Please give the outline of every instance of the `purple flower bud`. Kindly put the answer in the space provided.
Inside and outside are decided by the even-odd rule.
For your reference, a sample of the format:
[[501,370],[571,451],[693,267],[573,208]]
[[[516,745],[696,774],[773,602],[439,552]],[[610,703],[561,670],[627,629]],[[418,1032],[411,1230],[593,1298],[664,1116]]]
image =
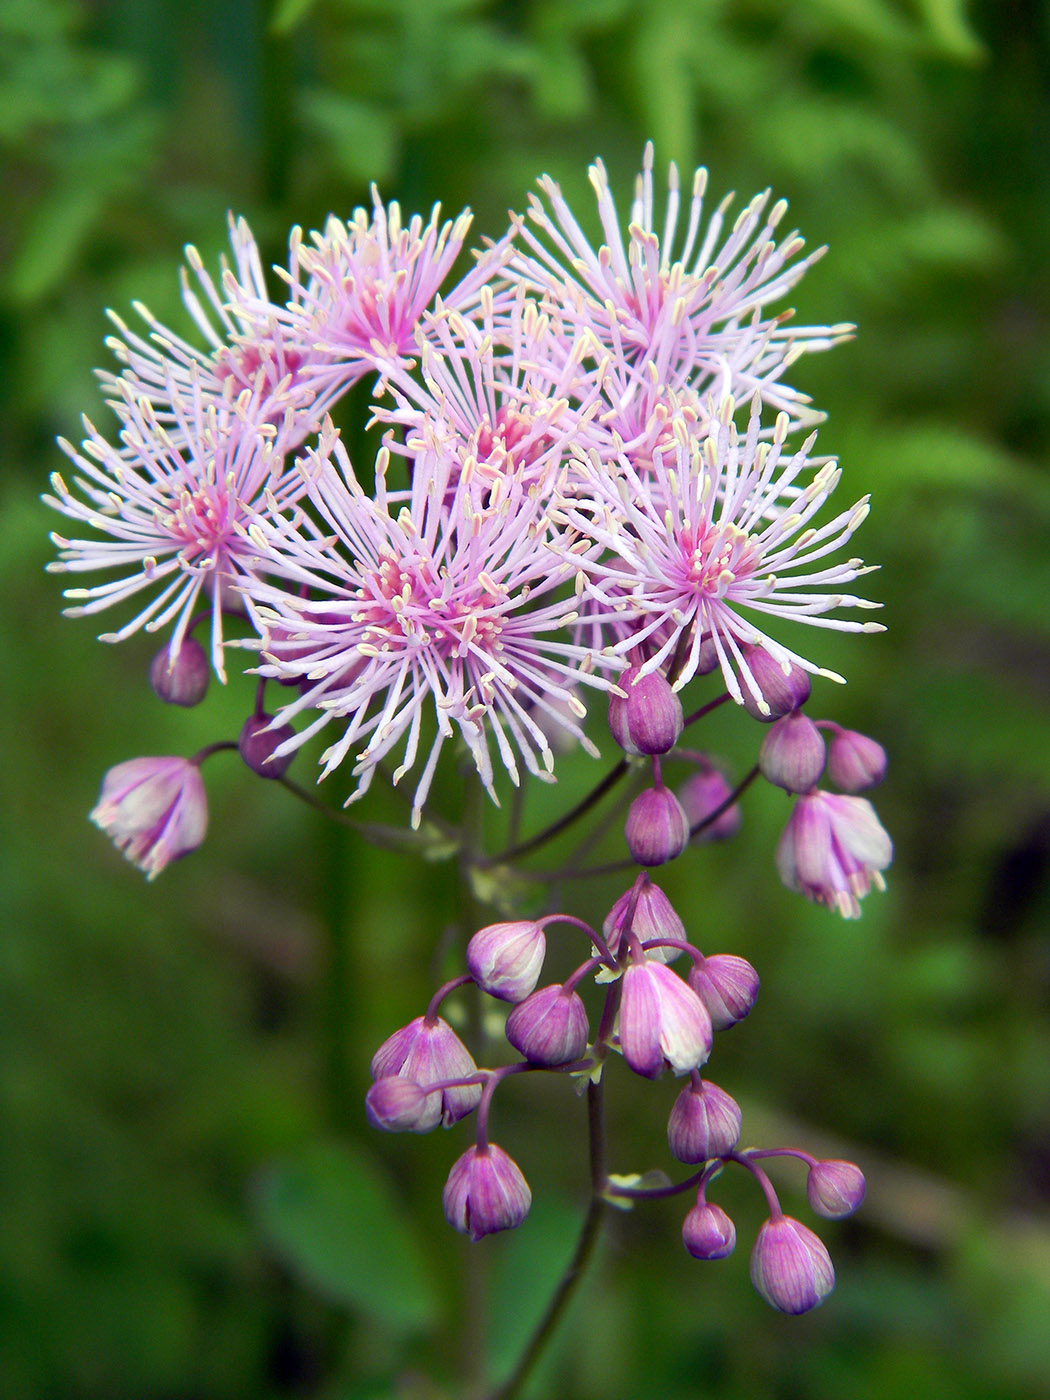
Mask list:
[[786,671],[764,648],[745,645],[742,649],[744,659],[753,676],[758,692],[757,696],[745,677],[740,677],[744,707],[753,718],[765,722],[770,722],[800,707],[810,697],[811,685],[809,675],[798,665],[791,663]]
[[619,1044],[625,1060],[633,1071],[648,1078],[657,1078],[666,1065],[678,1076],[700,1066],[709,1056],[712,1044],[711,1020],[701,1001],[687,984],[665,965],[648,960],[631,963],[624,971],[619,1016]]
[[260,777],[277,780],[284,775],[294,758],[294,751],[275,757],[275,752],[280,745],[295,737],[295,732],[290,725],[280,725],[270,729],[274,717],[264,714],[251,716],[245,721],[238,739],[238,750],[245,764]]
[[837,728],[832,733],[828,756],[828,776],[835,786],[847,793],[855,793],[880,783],[886,775],[887,757],[884,748],[874,740],[856,731]]
[[205,788],[197,765],[188,759],[173,757],[141,757],[119,764],[105,774],[98,802],[89,818],[112,839],[117,848],[152,880],[172,861],[199,847],[205,836],[208,816]]
[[644,675],[632,666],[619,677],[617,683],[626,693],[626,700],[611,694],[609,701],[609,723],[614,739],[628,754],[663,755],[675,746],[684,726],[684,716],[681,702],[662,673],[657,670]]
[[719,1206],[698,1199],[697,1204],[689,1211],[683,1223],[682,1236],[685,1247],[693,1257],[704,1260],[715,1260],[724,1258],[732,1253],[736,1243],[736,1231],[733,1222]]
[[777,848],[776,861],[781,880],[790,888],[801,892],[813,901],[839,911],[845,917],[860,917],[859,901],[874,884],[880,890],[886,886],[880,872],[891,862],[893,850],[891,841],[870,803],[861,797],[837,795],[818,790],[798,798]]
[[519,1002],[530,994],[536,986],[544,962],[546,942],[541,925],[535,921],[521,920],[492,924],[478,931],[470,940],[466,954],[467,967],[478,986],[494,997],[509,1002]]
[[488,1234],[519,1226],[527,1216],[531,1203],[531,1190],[516,1163],[497,1145],[489,1144],[483,1147],[473,1146],[453,1165],[445,1186],[442,1199],[444,1212],[449,1224],[475,1241]]
[[632,801],[625,827],[625,836],[632,859],[642,866],[654,866],[666,863],[680,855],[688,843],[689,823],[681,804],[672,792],[661,784],[643,791]]
[[150,684],[155,694],[163,701],[185,707],[195,706],[203,700],[209,685],[211,670],[207,654],[201,644],[192,637],[184,637],[177,653],[172,654],[169,646],[163,647],[153,658],[149,673]]
[[546,1066],[566,1064],[581,1057],[586,1049],[589,1033],[588,1019],[583,1001],[574,990],[566,992],[561,984],[553,984],[534,992],[511,1010],[506,1023],[506,1035],[509,1043],[531,1063]]
[[860,1205],[865,1195],[866,1185],[863,1174],[855,1164],[842,1160],[822,1160],[810,1168],[807,1179],[807,1193],[811,1207],[816,1214],[829,1219],[843,1218],[852,1214]]
[[812,721],[800,711],[794,711],[775,722],[766,734],[759,753],[759,766],[763,775],[768,781],[793,793],[806,793],[817,784],[824,770],[826,758],[825,744],[820,732]]
[[760,985],[758,974],[747,960],[735,955],[719,954],[706,958],[701,962],[693,965],[688,974],[688,982],[708,1010],[714,1031],[724,1030],[746,1017],[754,1005]]
[[684,1088],[673,1105],[668,1124],[668,1140],[671,1152],[680,1162],[692,1164],[723,1156],[734,1150],[739,1141],[742,1117],[740,1108],[732,1097],[713,1083],[702,1081],[698,1089],[692,1083]]
[[[423,1087],[448,1080],[465,1078],[477,1073],[477,1066],[464,1045],[444,1020],[439,1017],[429,1024],[421,1015],[396,1032],[381,1045],[373,1057],[370,1068],[374,1081],[397,1075]],[[447,1127],[473,1111],[481,1096],[481,1086],[476,1084],[448,1088],[428,1093],[425,1109],[413,1131],[427,1132],[441,1122]]]
[[761,1227],[751,1254],[750,1269],[752,1283],[761,1296],[776,1309],[797,1316],[818,1305],[834,1287],[835,1278],[832,1262],[822,1241],[809,1229],[793,1218],[784,1216],[764,1222]]
[[395,1075],[379,1079],[368,1090],[365,1100],[366,1114],[373,1127],[390,1132],[415,1131],[425,1131],[434,1124],[427,1121],[427,1095],[420,1085],[408,1079]]
[[[632,923],[632,931],[642,943],[654,939],[686,940],[685,927],[665,893],[655,884],[648,882],[638,893]],[[615,955],[619,952],[625,918],[633,892],[633,886],[617,900],[603,923],[603,935],[610,950]],[[667,963],[673,961],[679,954],[679,950],[672,948],[654,948],[647,954],[650,959]]]
[[[678,791],[679,800],[686,815],[691,829],[704,821],[728,799],[732,790],[722,773],[712,766],[708,765],[689,777]],[[741,811],[739,805],[735,803],[691,838],[696,842],[724,840],[735,834],[741,824]]]

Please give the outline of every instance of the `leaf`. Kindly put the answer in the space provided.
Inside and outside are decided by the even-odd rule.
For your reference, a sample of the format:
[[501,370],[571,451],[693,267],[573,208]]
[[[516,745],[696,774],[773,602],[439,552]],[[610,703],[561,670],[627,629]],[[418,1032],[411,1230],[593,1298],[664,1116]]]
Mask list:
[[429,1330],[441,1315],[441,1303],[422,1251],[408,1228],[405,1212],[378,1166],[356,1144],[315,1142],[305,1146],[297,1155],[267,1169],[257,1181],[254,1204],[260,1228],[271,1248],[303,1281],[332,1302],[363,1312],[399,1332]]
[[296,28],[316,4],[316,0],[277,0],[269,27],[271,33],[275,35],[286,35]]
[[101,216],[102,198],[95,187],[79,186],[75,188],[63,188],[40,202],[23,231],[21,245],[12,263],[7,280],[8,293],[17,304],[28,305],[41,299],[66,277],[96,221]]

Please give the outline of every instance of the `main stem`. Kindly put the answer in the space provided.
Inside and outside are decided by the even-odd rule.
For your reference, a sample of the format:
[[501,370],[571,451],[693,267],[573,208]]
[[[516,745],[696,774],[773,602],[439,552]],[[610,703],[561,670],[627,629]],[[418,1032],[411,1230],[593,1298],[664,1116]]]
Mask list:
[[589,1206],[573,1256],[559,1282],[544,1315],[511,1374],[505,1382],[490,1393],[488,1400],[516,1400],[560,1322],[581,1282],[598,1241],[608,1206],[603,1194],[606,1186],[603,1079],[588,1084],[588,1115],[590,1162],[592,1193]]

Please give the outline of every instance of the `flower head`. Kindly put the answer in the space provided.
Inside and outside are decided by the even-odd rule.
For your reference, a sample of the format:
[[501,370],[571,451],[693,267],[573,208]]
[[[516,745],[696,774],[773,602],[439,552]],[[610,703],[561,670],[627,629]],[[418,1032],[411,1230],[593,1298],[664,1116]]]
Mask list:
[[152,880],[172,861],[199,847],[207,830],[207,806],[205,790],[198,766],[188,759],[173,757],[140,757],[120,764],[106,772],[98,803],[90,814],[91,820],[111,838],[121,852]]
[[[477,1073],[477,1066],[462,1042],[444,1019],[436,1016],[431,1022],[421,1015],[391,1035],[374,1054],[369,1069],[377,1083],[395,1075],[424,1089],[448,1080],[466,1079]],[[427,1093],[424,1108],[413,1113],[412,1131],[427,1132],[441,1122],[446,1128],[473,1111],[481,1098],[481,1085],[451,1085]]]
[[881,824],[871,804],[866,799],[814,790],[798,799],[777,848],[776,861],[780,877],[787,886],[849,918],[860,917],[859,901],[873,885],[880,890],[886,887],[881,872],[891,863],[893,851],[891,839]]
[[632,962],[625,970],[619,1018],[619,1044],[625,1059],[632,1070],[646,1078],[657,1078],[667,1065],[676,1076],[694,1069],[707,1060],[712,1044],[712,1029],[709,1015],[696,993],[665,964],[644,959]]
[[832,1289],[835,1281],[834,1269],[826,1248],[818,1236],[798,1221],[787,1215],[766,1221],[761,1227],[752,1251],[750,1266],[752,1283],[761,1296],[775,1308],[788,1314],[797,1315],[816,1307]]
[[475,1241],[487,1234],[518,1226],[524,1221],[531,1205],[531,1190],[516,1163],[497,1145],[489,1143],[469,1148],[452,1167],[443,1192],[443,1209],[449,1224]]

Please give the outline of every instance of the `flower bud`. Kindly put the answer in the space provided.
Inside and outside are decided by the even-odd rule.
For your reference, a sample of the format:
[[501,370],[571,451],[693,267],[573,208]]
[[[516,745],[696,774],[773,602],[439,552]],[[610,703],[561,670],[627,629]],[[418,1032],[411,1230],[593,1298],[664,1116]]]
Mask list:
[[797,665],[790,662],[786,671],[764,648],[746,645],[742,649],[743,655],[757,688],[757,695],[745,676],[740,678],[744,707],[753,718],[765,722],[770,722],[800,707],[809,697],[811,689],[809,674]]
[[238,749],[241,757],[248,767],[261,778],[278,779],[284,775],[294,758],[294,750],[275,757],[275,752],[280,745],[295,737],[295,732],[290,725],[281,725],[271,728],[273,717],[265,714],[251,716],[245,721],[238,739]]
[[805,1226],[790,1216],[767,1220],[761,1227],[751,1254],[750,1269],[752,1283],[761,1296],[776,1309],[797,1316],[818,1305],[834,1287],[835,1276],[832,1262],[822,1241]]
[[702,676],[708,674],[720,668],[720,661],[717,649],[711,635],[707,634],[703,639],[698,654],[694,675]]
[[[708,765],[689,777],[677,792],[691,830],[703,822],[729,798],[732,790],[722,773],[712,766]],[[723,840],[735,834],[741,824],[741,811],[739,805],[734,803],[690,838],[696,843]]]
[[807,1193],[811,1207],[816,1214],[829,1219],[843,1218],[852,1214],[860,1205],[865,1195],[866,1185],[863,1174],[855,1164],[841,1160],[822,1160],[810,1168],[807,1179]]
[[470,940],[466,954],[467,967],[478,986],[494,997],[509,1002],[519,1002],[529,995],[536,986],[543,964],[546,948],[546,941],[541,925],[534,921],[520,920],[492,924],[478,931]]
[[698,1199],[697,1204],[689,1211],[683,1223],[682,1234],[684,1246],[693,1257],[704,1260],[715,1260],[724,1258],[731,1254],[736,1245],[736,1231],[733,1222],[719,1206]]
[[373,1127],[390,1132],[415,1131],[425,1131],[434,1124],[427,1122],[427,1095],[420,1085],[410,1080],[394,1075],[379,1079],[369,1089],[365,1098],[366,1115]]
[[672,1154],[683,1163],[694,1164],[721,1157],[734,1150],[739,1141],[742,1117],[740,1108],[732,1097],[713,1083],[702,1081],[698,1088],[692,1084],[683,1089],[673,1105],[668,1124],[668,1142]]
[[[450,1026],[440,1016],[430,1023],[421,1015],[393,1034],[374,1054],[370,1068],[373,1079],[378,1080],[397,1075],[422,1087],[449,1080],[466,1078],[478,1072],[474,1060]],[[467,1115],[476,1107],[481,1095],[481,1085],[475,1084],[452,1087],[428,1093],[425,1107],[412,1131],[426,1132],[441,1122],[447,1127]]]
[[568,1063],[581,1057],[586,1049],[589,1033],[588,1019],[583,1001],[574,990],[566,992],[561,984],[553,984],[534,992],[512,1009],[506,1021],[506,1035],[509,1043],[531,1063],[544,1066],[554,1066]]
[[609,723],[614,739],[628,754],[663,755],[675,746],[684,726],[684,716],[681,703],[664,675],[657,670],[642,675],[638,669],[631,667],[620,676],[617,683],[626,693],[626,699],[611,694],[609,701]]
[[654,866],[666,863],[680,855],[688,843],[689,823],[682,806],[672,792],[661,784],[640,793],[631,804],[625,827],[626,840],[632,859],[642,866]]
[[874,740],[856,731],[837,728],[833,731],[828,754],[828,777],[834,785],[847,793],[855,793],[880,783],[886,775],[887,757],[884,748]]
[[112,839],[117,848],[152,880],[172,861],[199,847],[205,836],[208,818],[205,788],[197,765],[188,759],[173,757],[141,757],[119,764],[105,774],[98,802],[89,818]]
[[169,646],[163,647],[153,658],[149,672],[149,682],[155,694],[163,701],[185,707],[195,706],[203,700],[208,688],[211,671],[207,654],[201,644],[192,637],[185,636],[177,653],[172,654]]
[[873,885],[880,889],[885,887],[881,872],[892,861],[892,843],[870,803],[861,797],[836,795],[820,789],[798,798],[776,850],[777,869],[784,884],[818,903],[837,910],[846,918],[860,917],[859,901]]
[[817,784],[824,770],[826,758],[825,744],[820,732],[812,721],[800,711],[794,711],[775,722],[766,734],[759,753],[759,768],[768,781],[793,793],[806,793]]
[[521,1171],[510,1157],[494,1143],[483,1147],[473,1146],[453,1165],[443,1192],[442,1201],[444,1212],[449,1224],[475,1241],[488,1234],[519,1226],[527,1216],[531,1203],[531,1191]]
[[688,982],[705,1006],[711,1018],[713,1029],[717,1031],[726,1029],[747,1016],[755,1003],[760,984],[757,972],[747,960],[735,955],[719,954],[704,959],[690,968]]
[[[632,931],[642,943],[655,939],[670,939],[686,941],[685,927],[665,893],[650,880],[638,891],[632,922]],[[615,955],[619,952],[625,919],[633,893],[633,887],[620,896],[604,920],[603,935],[610,951]],[[668,963],[679,955],[679,950],[672,948],[654,948],[646,955],[652,960]]]
[[647,959],[629,964],[623,975],[619,1022],[619,1044],[625,1060],[632,1070],[646,1078],[656,1078],[667,1065],[675,1075],[686,1073],[704,1063],[710,1054],[712,1039],[710,1018],[701,1001],[687,984],[665,965]]

